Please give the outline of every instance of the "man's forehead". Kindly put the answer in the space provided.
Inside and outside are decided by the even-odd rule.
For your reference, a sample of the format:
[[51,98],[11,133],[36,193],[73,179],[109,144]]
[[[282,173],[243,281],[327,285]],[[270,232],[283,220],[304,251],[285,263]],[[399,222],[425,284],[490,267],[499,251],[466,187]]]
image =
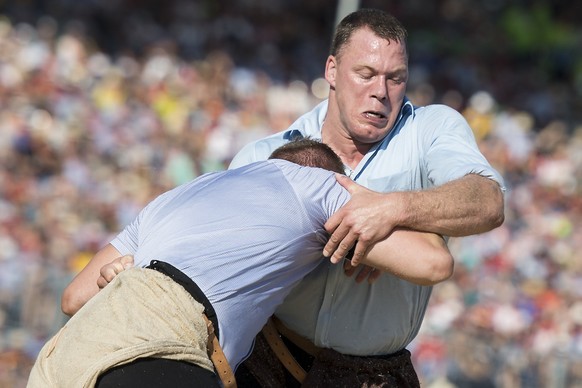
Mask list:
[[385,49],[389,49],[397,52],[401,52],[407,56],[407,49],[405,43],[400,41],[383,37],[376,33],[368,27],[361,27],[353,32],[345,44],[340,50],[339,55],[346,49],[355,50],[353,49],[364,51],[379,51]]

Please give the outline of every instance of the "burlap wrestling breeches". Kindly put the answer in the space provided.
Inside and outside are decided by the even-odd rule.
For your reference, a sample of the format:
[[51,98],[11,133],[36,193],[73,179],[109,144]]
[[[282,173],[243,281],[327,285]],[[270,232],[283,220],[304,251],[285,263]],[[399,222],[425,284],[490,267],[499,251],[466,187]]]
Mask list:
[[207,353],[208,332],[203,316],[203,306],[194,300],[184,288],[165,275],[154,270],[139,268],[131,268],[121,273],[106,287],[85,304],[42,349],[31,372],[27,388],[53,387],[66,388],[93,387],[100,373],[112,367],[128,363],[142,357],[155,357],[186,361],[200,366],[210,371],[215,371]]

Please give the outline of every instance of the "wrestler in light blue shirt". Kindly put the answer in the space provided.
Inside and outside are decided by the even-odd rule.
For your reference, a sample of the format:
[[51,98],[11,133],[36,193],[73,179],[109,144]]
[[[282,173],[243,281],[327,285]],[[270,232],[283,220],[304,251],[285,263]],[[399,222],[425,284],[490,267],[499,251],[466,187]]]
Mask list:
[[135,266],[145,266],[153,259],[168,262],[191,278],[199,286],[213,306],[218,317],[221,346],[233,370],[248,355],[255,337],[294,285],[322,261],[321,252],[329,237],[323,226],[331,215],[349,199],[349,194],[336,180],[332,172],[317,168],[302,167],[287,161],[274,159],[266,162],[254,163],[239,169],[208,174],[163,194],[146,206],[134,221],[125,228],[111,243],[121,254],[134,254]]
[[[314,342],[317,346],[331,348],[344,354],[361,355],[381,355],[390,354],[405,348],[418,333],[433,287],[416,285],[386,273],[373,283],[358,283],[344,274],[342,266],[333,266],[323,259],[317,269],[304,278],[298,286],[294,288],[276,314],[287,326]],[[465,119],[456,111],[444,105],[432,105],[424,107],[415,107],[406,98],[394,127],[383,140],[371,148],[353,171],[346,167],[346,174],[358,183],[375,191],[384,192],[427,189],[473,173],[493,179],[503,187],[503,180],[480,152],[471,129]],[[327,111],[327,99],[301,117],[287,130],[249,144],[236,155],[229,168],[234,168],[259,160],[265,160],[273,150],[298,135],[321,140],[321,130]]]

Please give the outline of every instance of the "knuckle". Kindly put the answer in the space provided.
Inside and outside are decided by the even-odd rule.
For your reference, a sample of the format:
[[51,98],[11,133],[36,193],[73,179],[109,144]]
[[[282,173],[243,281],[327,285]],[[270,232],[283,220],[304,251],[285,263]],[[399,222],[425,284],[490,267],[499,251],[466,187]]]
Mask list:
[[369,242],[372,240],[372,236],[368,233],[365,231],[363,231],[359,233],[359,241],[365,242]]
[[344,242],[343,242],[339,244],[338,249],[340,249],[344,251],[345,251],[349,250],[350,246],[350,245]]

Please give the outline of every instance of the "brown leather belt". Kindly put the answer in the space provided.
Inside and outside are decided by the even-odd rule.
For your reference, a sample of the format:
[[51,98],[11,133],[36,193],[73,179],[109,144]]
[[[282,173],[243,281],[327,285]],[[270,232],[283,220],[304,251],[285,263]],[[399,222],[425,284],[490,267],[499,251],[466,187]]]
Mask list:
[[314,357],[316,357],[323,349],[318,347],[309,340],[293,331],[283,324],[275,315],[271,317],[276,329],[284,336],[304,351]]
[[207,348],[209,357],[213,363],[216,371],[225,388],[236,388],[237,386],[234,374],[224,354],[214,331],[214,325],[205,314],[202,314],[206,323],[208,331],[208,339]]
[[267,342],[280,361],[293,377],[301,383],[305,380],[307,373],[296,360],[283,341],[279,333],[280,333],[304,351],[314,357],[318,355],[321,349],[316,346],[309,340],[301,336],[285,326],[276,316],[271,316],[262,330]]
[[[383,376],[381,381],[390,387],[401,387],[403,381],[410,387],[421,387],[410,359],[410,351],[403,349],[393,354],[363,357],[344,355],[330,349],[319,348],[309,340],[299,335],[287,327],[273,315],[261,331],[267,343],[278,359],[292,376],[304,386],[315,387],[328,386],[333,379],[334,386],[360,386],[362,382],[377,382],[378,376]],[[315,360],[308,376],[306,371],[300,366],[283,340],[281,335],[307,354],[313,356]],[[350,372],[338,380],[337,375],[339,369]],[[399,376],[400,380],[394,376]]]

